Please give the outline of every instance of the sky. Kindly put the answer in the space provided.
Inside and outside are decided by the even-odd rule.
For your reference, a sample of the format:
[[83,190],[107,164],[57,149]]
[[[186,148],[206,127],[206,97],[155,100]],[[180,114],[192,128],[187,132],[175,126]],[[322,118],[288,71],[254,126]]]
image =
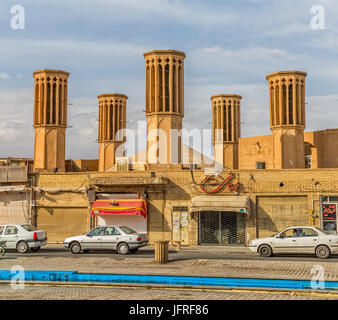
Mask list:
[[[34,93],[33,71],[40,69],[60,69],[70,72],[69,85],[68,129],[66,135],[66,158],[79,159],[98,158],[97,130],[98,102],[97,96],[102,93],[117,92],[127,95],[127,128],[136,129],[139,121],[145,121],[144,107],[145,95],[144,52],[157,49],[173,49],[185,52],[185,114],[183,126],[188,129],[211,129],[211,96],[222,93],[242,95],[241,112],[241,133],[243,137],[270,134],[268,90],[265,76],[270,73],[283,70],[297,70],[307,72],[306,85],[306,131],[319,130],[338,127],[338,5],[336,0],[133,0],[71,0],[54,2],[42,0],[0,0],[0,157],[33,157],[34,149],[33,109]],[[24,29],[12,29],[12,20],[15,14],[10,11],[16,4],[24,8]],[[321,23],[321,29],[312,27],[318,12],[310,12],[314,6],[322,6],[325,20],[315,20]]]

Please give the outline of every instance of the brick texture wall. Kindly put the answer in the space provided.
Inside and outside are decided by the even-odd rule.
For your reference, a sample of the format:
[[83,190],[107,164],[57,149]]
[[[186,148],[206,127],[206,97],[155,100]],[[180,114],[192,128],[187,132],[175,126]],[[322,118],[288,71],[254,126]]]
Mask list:
[[[258,236],[270,235],[278,229],[298,221],[309,224],[321,225],[319,219],[313,220],[311,216],[312,205],[317,211],[319,207],[319,199],[321,195],[338,195],[338,169],[294,169],[292,170],[234,170],[234,184],[239,181],[241,185],[239,195],[247,195],[251,201],[251,215],[247,217],[247,241]],[[178,170],[158,169],[151,167],[157,177],[167,177],[169,182],[165,192],[160,188],[153,187],[149,189],[149,206],[148,229],[151,242],[163,239],[171,240],[172,220],[172,206],[188,206],[192,197],[199,195],[205,195],[200,189],[198,185],[194,185],[189,170]],[[87,187],[91,185],[94,179],[103,178],[114,178],[122,184],[127,182],[131,178],[150,178],[150,172],[141,172],[133,171],[129,172],[83,173],[40,173],[37,179],[37,186],[48,188],[72,188]],[[39,197],[37,205],[54,207],[63,206],[85,207],[88,203],[85,195],[67,192],[59,194],[48,194],[48,197]],[[190,214],[189,219],[189,245],[197,245],[198,240],[197,233],[197,214]],[[273,208],[268,213],[265,209],[265,219],[270,219],[270,223],[260,224],[264,220],[259,203],[260,197],[271,198],[271,204],[265,207]],[[197,170],[193,172],[196,183],[200,183],[205,176],[203,170]],[[299,197],[304,205],[298,210],[294,207],[293,202],[294,197]],[[226,187],[216,195],[233,195],[232,191]],[[276,205],[284,201],[287,206],[283,209],[277,210],[273,205],[276,198]],[[128,187],[115,186],[113,191],[128,191]],[[228,176],[229,171],[223,171],[221,175],[224,179]],[[284,209],[284,215],[279,211]],[[256,230],[261,226],[263,230]]]

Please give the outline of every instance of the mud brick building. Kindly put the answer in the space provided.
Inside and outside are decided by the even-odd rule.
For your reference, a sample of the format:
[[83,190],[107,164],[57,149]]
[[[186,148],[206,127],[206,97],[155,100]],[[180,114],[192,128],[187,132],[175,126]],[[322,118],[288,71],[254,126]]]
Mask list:
[[[96,225],[125,224],[140,232],[146,232],[151,243],[157,240],[181,241],[183,245],[246,245],[250,239],[274,234],[286,227],[294,225],[315,225],[333,233],[337,233],[336,209],[338,202],[338,128],[305,133],[306,122],[305,93],[307,73],[296,71],[283,71],[266,75],[268,92],[271,135],[251,137],[241,137],[241,96],[233,93],[216,93],[211,98],[210,109],[204,112],[212,112],[212,142],[214,146],[214,160],[182,144],[182,122],[184,115],[184,53],[176,50],[154,50],[144,54],[145,62],[145,112],[147,123],[147,148],[128,157],[124,152],[127,102],[128,97],[121,93],[107,93],[98,95],[98,159],[65,160],[65,133],[67,126],[68,72],[46,69],[34,72],[35,86],[34,90],[35,98],[33,122],[36,131],[34,157],[22,181],[8,181],[8,175],[0,174],[0,218],[3,223],[22,222],[23,217],[29,222],[47,231],[49,242],[62,242],[65,237],[83,233]],[[8,216],[8,208],[15,205],[14,192],[26,192],[25,215]],[[2,171],[9,164],[3,159]],[[20,164],[27,166],[27,161]]]

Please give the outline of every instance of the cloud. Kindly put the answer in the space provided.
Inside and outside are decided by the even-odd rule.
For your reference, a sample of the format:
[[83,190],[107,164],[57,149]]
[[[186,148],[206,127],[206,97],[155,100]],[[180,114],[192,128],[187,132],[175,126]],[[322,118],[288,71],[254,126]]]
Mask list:
[[[204,26],[222,26],[234,24],[236,20],[234,13],[226,7],[217,5],[211,6],[199,1],[190,1],[190,2],[178,0],[145,0],[141,1],[137,0],[96,0],[96,7],[104,7],[105,12],[123,13],[122,17],[120,13],[120,18],[126,19],[134,17],[137,19],[147,19],[148,17],[157,18],[161,18],[165,17],[185,25]],[[83,0],[83,3],[90,3],[92,0]]]
[[1,72],[0,75],[0,79],[3,80],[9,80],[11,78],[9,74],[6,72]]

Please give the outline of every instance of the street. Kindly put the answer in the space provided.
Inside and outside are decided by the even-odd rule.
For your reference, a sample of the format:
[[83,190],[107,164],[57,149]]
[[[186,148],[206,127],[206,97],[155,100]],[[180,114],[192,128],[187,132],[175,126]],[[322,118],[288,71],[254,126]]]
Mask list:
[[[338,281],[338,256],[327,259],[319,259],[313,256],[280,256],[268,258],[262,258],[243,247],[197,247],[183,248],[179,252],[172,246],[169,251],[169,264],[154,264],[154,249],[150,246],[140,249],[137,254],[121,255],[113,252],[97,251],[75,255],[69,252],[60,245],[49,245],[35,253],[19,254],[11,249],[0,260],[0,270],[16,270],[20,268],[27,270],[43,270],[76,271],[80,273],[120,274],[139,275],[167,275],[213,277],[307,280],[313,279],[314,270],[323,269],[325,281]],[[280,291],[276,290],[233,288],[216,289],[212,288],[178,288],[171,286],[145,286],[109,284],[103,284],[97,285],[80,283],[76,284],[55,282],[34,284],[26,283],[23,290],[13,290],[5,280],[0,286],[0,299],[94,299],[167,300],[236,300],[241,299],[245,300],[319,299],[338,299],[337,292],[316,291],[316,292],[289,290]]]
[[[172,249],[169,250],[169,261],[184,261],[198,259],[212,259],[235,260],[239,259],[244,260],[273,261],[292,261],[315,262],[319,263],[324,261],[330,263],[338,263],[338,255],[331,256],[329,259],[323,260],[319,259],[314,255],[280,255],[267,258],[261,257],[258,254],[250,252],[249,249],[241,247],[237,249],[236,247],[232,248],[212,247],[203,247],[202,249],[198,248],[185,248],[179,251]],[[39,252],[30,252],[26,254],[22,254],[18,253],[14,250],[6,250],[6,257],[16,258],[43,257],[66,257],[75,259],[80,257],[111,258],[154,258],[154,249],[150,247],[141,248],[137,253],[125,255],[120,255],[116,252],[94,250],[87,253],[83,253],[76,255],[59,245],[60,246],[50,246],[43,248],[41,248]]]

